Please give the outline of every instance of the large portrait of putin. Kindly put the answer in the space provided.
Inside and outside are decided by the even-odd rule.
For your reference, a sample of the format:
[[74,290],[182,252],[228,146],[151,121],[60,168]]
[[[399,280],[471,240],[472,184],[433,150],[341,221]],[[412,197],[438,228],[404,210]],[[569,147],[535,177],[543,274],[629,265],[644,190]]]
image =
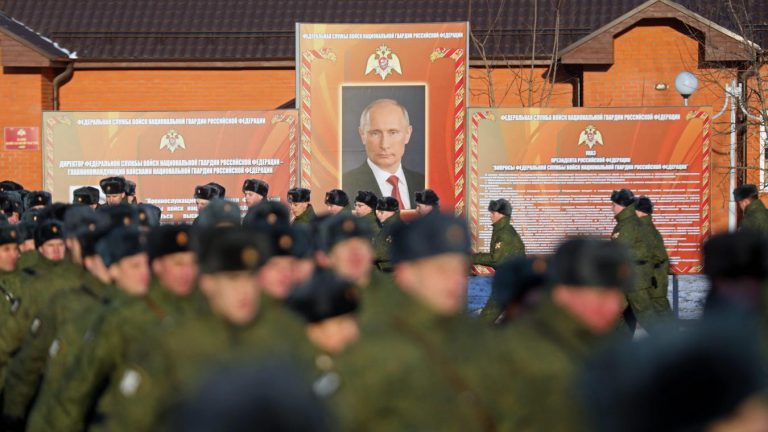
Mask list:
[[403,209],[412,209],[416,206],[414,195],[425,188],[425,150],[426,146],[425,115],[426,86],[422,85],[400,85],[396,86],[342,86],[342,189],[350,196],[355,196],[358,191],[372,191],[381,197],[392,196],[399,200]]

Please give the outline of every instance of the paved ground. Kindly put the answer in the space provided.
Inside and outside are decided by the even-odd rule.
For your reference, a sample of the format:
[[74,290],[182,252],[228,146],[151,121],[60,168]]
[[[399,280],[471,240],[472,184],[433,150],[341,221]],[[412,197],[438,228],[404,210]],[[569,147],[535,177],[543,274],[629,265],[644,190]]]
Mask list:
[[[693,319],[698,317],[701,313],[704,301],[708,288],[708,284],[704,276],[682,276],[678,278],[678,295],[679,317],[682,319]],[[490,293],[491,281],[492,277],[471,277],[470,281],[468,297],[468,310],[473,311],[482,307]],[[673,304],[673,279],[670,277],[670,291],[669,296],[670,300],[670,304]]]

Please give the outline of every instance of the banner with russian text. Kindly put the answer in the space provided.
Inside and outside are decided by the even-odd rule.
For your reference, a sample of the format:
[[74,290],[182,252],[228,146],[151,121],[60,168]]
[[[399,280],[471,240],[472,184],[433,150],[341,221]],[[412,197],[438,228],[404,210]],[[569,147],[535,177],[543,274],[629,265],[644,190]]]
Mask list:
[[297,184],[298,175],[297,158],[298,137],[297,133],[298,113],[294,110],[273,111],[187,112],[47,112],[43,114],[44,136],[43,146],[44,188],[52,193],[55,201],[71,202],[73,189],[87,185],[98,187],[100,179],[110,176],[122,176],[136,183],[138,201],[154,204],[161,208],[163,221],[191,221],[198,215],[193,195],[196,186],[211,182],[219,183],[226,188],[226,198],[237,202],[245,210],[241,189],[244,179],[255,178],[269,182],[269,198],[284,200],[288,189]]
[[692,275],[701,271],[700,244],[710,234],[710,161],[711,107],[628,108],[495,109],[469,109],[468,215],[475,250],[487,251],[492,229],[487,205],[491,199],[506,198],[513,204],[512,222],[522,237],[528,254],[550,254],[562,239],[570,236],[591,235],[609,238],[615,223],[610,197],[613,190],[628,188],[637,196],[646,195],[654,202],[653,221],[664,238],[674,273]]
[[[297,103],[301,118],[301,185],[312,190],[313,205],[322,207],[324,192],[341,187],[353,200],[358,190],[369,190],[380,196],[391,195],[398,184],[405,209],[415,208],[414,192],[428,187],[439,194],[442,210],[463,214],[465,206],[465,120],[467,89],[468,22],[454,23],[370,24],[297,24]],[[399,109],[397,117],[392,114],[392,107]],[[386,180],[394,175],[400,180]]]

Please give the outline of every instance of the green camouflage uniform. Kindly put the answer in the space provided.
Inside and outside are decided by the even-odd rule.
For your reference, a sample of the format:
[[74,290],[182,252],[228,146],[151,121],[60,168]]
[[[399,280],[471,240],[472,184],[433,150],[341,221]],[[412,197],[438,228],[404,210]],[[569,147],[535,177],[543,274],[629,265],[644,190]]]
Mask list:
[[391,263],[391,251],[392,230],[400,220],[400,213],[395,213],[381,224],[381,228],[375,236],[373,241],[374,255],[374,265],[380,270],[386,272],[390,272],[394,269]]
[[40,261],[40,254],[35,249],[20,253],[19,259],[17,264],[17,268],[22,269],[33,267]]
[[744,209],[740,230],[748,230],[758,232],[764,234],[768,234],[768,210],[760,199],[757,199],[750,204]]
[[361,331],[361,339],[338,357],[337,368],[341,377],[341,385],[333,404],[337,411],[344,430],[387,431],[400,430],[407,431],[472,431],[493,430],[498,420],[497,411],[492,406],[477,373],[482,367],[478,354],[488,347],[481,342],[490,330],[463,314],[449,317],[436,314],[409,298],[398,300],[398,309],[374,326],[364,326]]
[[628,303],[637,319],[644,329],[649,332],[653,330],[656,315],[652,299],[652,287],[653,267],[651,251],[653,238],[646,235],[636,212],[636,206],[633,204],[626,207],[615,216],[617,223],[612,233],[611,239],[626,246],[629,251],[633,262],[634,276],[634,286],[626,295]]
[[45,307],[52,296],[58,291],[76,286],[80,283],[84,270],[67,259],[56,262],[41,258],[34,267],[23,269],[19,295],[20,303],[17,312],[7,320],[0,334],[0,368],[3,381],[11,358],[17,353],[28,334],[33,335],[39,331],[40,322],[37,317],[41,309]]
[[530,320],[512,324],[500,331],[495,350],[489,354],[489,365],[485,368],[488,373],[496,375],[495,381],[488,376],[488,391],[499,396],[497,401],[504,411],[502,423],[498,430],[519,431],[573,431],[588,430],[578,402],[577,379],[582,366],[591,354],[599,348],[604,339],[593,333],[569,313],[548,299],[536,311]]
[[190,314],[170,325],[165,325],[153,338],[146,340],[138,350],[134,351],[131,360],[123,369],[120,392],[116,393],[116,401],[121,408],[117,416],[104,426],[103,430],[150,431],[161,429],[166,425],[168,410],[184,398],[193,394],[200,382],[210,370],[245,358],[254,363],[258,357],[289,358],[296,361],[305,370],[309,370],[312,350],[307,341],[300,321],[279,302],[262,295],[259,314],[253,322],[243,326],[231,324],[216,316],[205,303],[196,314]]
[[644,237],[653,239],[653,245],[651,251],[651,262],[653,266],[652,289],[652,298],[654,309],[658,315],[667,316],[672,317],[672,312],[671,307],[667,296],[668,292],[668,278],[670,266],[669,257],[666,250],[663,239],[660,233],[653,223],[652,217],[650,215],[639,218],[644,233]]
[[313,207],[310,204],[305,211],[294,219],[293,224],[309,224],[315,219],[316,215]]
[[[59,391],[47,400],[39,419],[35,419],[41,430],[78,431],[88,425],[89,430],[99,430],[109,423],[111,413],[120,411],[119,387],[129,353],[133,352],[163,321],[175,319],[183,308],[181,300],[154,281],[148,293],[145,297],[133,297],[119,291],[115,293],[113,302],[104,310],[91,330],[93,337],[88,339],[63,377]],[[91,409],[96,409],[93,418],[86,418]]]
[[365,215],[360,217],[362,219],[367,223],[370,230],[372,234],[371,241],[373,240],[381,229],[374,211]]
[[[493,223],[490,247],[491,251],[488,253],[473,253],[471,262],[475,265],[482,265],[489,266],[494,268],[505,260],[525,255],[525,247],[521,238],[515,229],[510,223],[510,217],[506,216]],[[485,321],[494,321],[500,313],[494,299],[494,295],[492,292],[483,308],[482,307],[481,318]]]
[[48,303],[36,317],[40,323],[38,331],[27,335],[20,351],[11,361],[8,370],[3,411],[6,416],[21,419],[32,405],[38,385],[43,382],[37,401],[43,401],[46,393],[58,391],[58,384],[65,365],[69,364],[81,345],[88,329],[95,318],[108,302],[111,288],[101,282],[92,275],[86,272],[79,287],[61,290],[54,294]]

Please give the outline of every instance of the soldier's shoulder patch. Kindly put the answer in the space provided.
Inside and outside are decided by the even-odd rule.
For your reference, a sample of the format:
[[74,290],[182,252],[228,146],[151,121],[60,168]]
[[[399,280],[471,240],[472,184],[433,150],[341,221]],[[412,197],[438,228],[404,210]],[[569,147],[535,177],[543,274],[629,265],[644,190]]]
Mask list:
[[495,250],[496,249],[500,249],[502,246],[502,242],[500,241],[498,242],[494,245]]
[[620,233],[620,232],[616,231],[618,232],[613,233],[611,237],[613,238],[611,239],[617,239],[619,237]]

